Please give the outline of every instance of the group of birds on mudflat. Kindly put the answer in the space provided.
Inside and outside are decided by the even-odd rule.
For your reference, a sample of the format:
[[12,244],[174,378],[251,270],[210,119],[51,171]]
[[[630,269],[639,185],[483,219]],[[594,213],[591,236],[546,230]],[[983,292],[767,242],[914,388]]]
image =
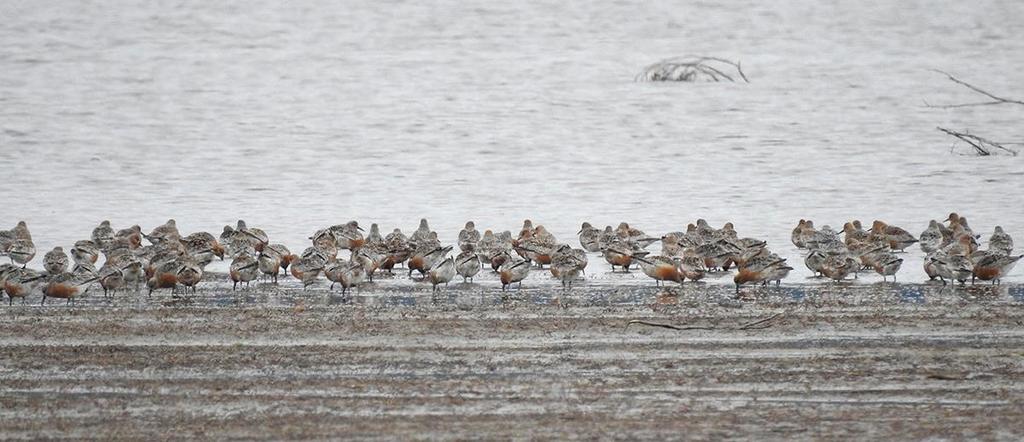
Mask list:
[[[145,234],[138,225],[116,231],[107,220],[92,230],[91,238],[76,242],[68,254],[59,246],[44,254],[42,271],[26,268],[37,252],[24,220],[8,231],[0,231],[0,255],[8,256],[12,263],[0,265],[0,288],[10,299],[25,298],[37,288],[42,294],[42,304],[49,298],[67,299],[69,304],[96,282],[107,297],[132,286],[137,292],[144,283],[149,294],[162,289],[195,293],[197,285],[204,279],[206,265],[217,259],[231,259],[228,275],[235,291],[262,277],[276,283],[280,274],[294,276],[306,289],[322,275],[331,282],[330,289],[340,284],[343,295],[381,272],[392,273],[396,266],[405,266],[410,277],[415,271],[437,291],[459,276],[469,283],[487,265],[497,274],[503,292],[523,281],[534,270],[546,269],[567,291],[586,269],[590,253],[598,254],[612,266],[628,273],[634,265],[657,283],[701,280],[707,274],[737,268],[733,279],[738,293],[741,284],[778,284],[793,270],[783,258],[768,249],[766,241],[739,236],[731,222],[715,229],[702,219],[688,225],[686,230],[653,237],[623,221],[616,229],[608,226],[601,230],[584,221],[578,233],[580,249],[561,242],[543,226],[526,219],[518,233],[478,231],[472,221],[466,223],[454,245],[443,245],[424,218],[408,237],[398,228],[384,236],[376,223],[366,233],[356,220],[321,229],[308,238],[312,244],[296,256],[285,245],[271,242],[266,232],[239,220],[235,226],[225,226],[219,237],[203,231],[182,236],[173,218]],[[1021,257],[1012,255],[1012,239],[997,226],[986,251],[981,249],[965,218],[953,213],[944,224],[935,221],[917,238],[901,228],[877,221],[866,231],[857,220],[844,224],[844,238],[827,226],[817,230],[811,220],[801,220],[791,234],[793,244],[807,251],[804,264],[816,274],[839,281],[868,268],[893,280],[903,261],[896,254],[916,243],[926,252],[925,270],[932,279],[965,281],[969,278],[998,282]],[[661,243],[660,255],[653,255],[645,249],[653,243]],[[350,251],[347,259],[338,256],[342,250]],[[95,267],[101,255],[105,258],[99,270]],[[460,252],[451,257],[456,246]]]
[[837,281],[845,279],[852,275],[855,279],[860,271],[871,269],[886,278],[891,276],[894,280],[904,261],[897,254],[917,243],[925,255],[924,270],[931,280],[939,278],[945,286],[951,281],[958,281],[964,284],[968,279],[990,281],[997,285],[1024,255],[1013,256],[1013,238],[997,225],[988,239],[987,249],[982,250],[978,240],[982,237],[972,230],[966,218],[954,212],[942,222],[931,220],[928,227],[917,238],[902,228],[876,220],[867,231],[857,220],[845,223],[842,231],[843,237],[827,225],[817,230],[812,220],[800,220],[790,236],[794,245],[806,251],[805,266],[814,273]]

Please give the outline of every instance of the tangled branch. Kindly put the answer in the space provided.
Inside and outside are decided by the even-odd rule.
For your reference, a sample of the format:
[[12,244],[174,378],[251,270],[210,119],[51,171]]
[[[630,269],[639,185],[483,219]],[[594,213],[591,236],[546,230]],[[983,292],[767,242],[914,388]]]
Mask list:
[[1015,156],[1019,155],[1017,151],[1006,147],[1001,144],[986,139],[976,135],[970,134],[966,132],[959,132],[940,127],[935,128],[966,143],[974,149],[975,153],[979,156],[991,156],[995,151],[1000,150]]
[[949,109],[947,108],[954,108],[991,105],[1010,104],[1024,105],[1024,101],[1005,98],[994,95],[978,87],[959,79],[948,73],[940,70],[933,69],[932,71],[940,73],[946,76],[949,80],[961,85],[975,92],[985,96],[991,99],[991,101],[968,103],[945,105],[932,105],[925,102],[926,107]]
[[636,324],[682,331],[695,330],[754,330],[763,329],[771,327],[773,321],[783,315],[782,313],[776,313],[771,316],[743,324],[736,327],[691,326],[659,323],[636,319],[631,320],[627,323],[627,327],[632,324]]
[[680,81],[684,82],[707,81],[717,82],[722,81],[736,82],[736,77],[748,83],[749,81],[742,69],[740,63],[717,57],[699,56],[684,56],[664,60],[646,67],[634,80],[639,81]]

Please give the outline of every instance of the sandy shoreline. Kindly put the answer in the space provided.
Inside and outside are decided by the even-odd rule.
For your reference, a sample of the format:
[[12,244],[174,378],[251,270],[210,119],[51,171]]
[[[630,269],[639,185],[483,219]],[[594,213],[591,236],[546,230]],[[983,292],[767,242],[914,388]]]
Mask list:
[[[286,289],[273,293],[255,289],[243,297],[213,288],[189,300],[176,300],[168,294],[84,298],[75,306],[17,306],[0,308],[5,333],[0,340],[0,437],[136,437],[183,436],[254,438],[432,438],[573,437],[663,438],[980,437],[1011,439],[1021,436],[1019,417],[1024,410],[1024,307],[1015,296],[1020,286],[978,286],[948,291],[932,285],[824,287],[808,286],[747,291],[739,301],[728,286],[712,285],[692,288],[602,287],[598,284],[568,296],[544,287],[525,289],[502,302],[499,294],[454,288],[437,300],[426,291],[365,290],[348,301],[327,302],[326,292]],[[637,324],[630,320],[713,328],[681,331]],[[738,326],[765,319],[761,329],[738,330]]]

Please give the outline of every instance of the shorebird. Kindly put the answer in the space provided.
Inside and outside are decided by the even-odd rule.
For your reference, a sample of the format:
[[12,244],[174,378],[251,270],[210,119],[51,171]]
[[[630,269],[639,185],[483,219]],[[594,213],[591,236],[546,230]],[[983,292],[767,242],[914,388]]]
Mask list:
[[48,281],[43,290],[43,297],[40,305],[44,305],[47,297],[63,299],[67,299],[67,304],[74,304],[76,297],[88,289],[88,285],[97,279],[95,276],[87,278],[83,278],[78,275],[68,272],[50,276]]
[[97,262],[100,252],[100,248],[91,240],[82,240],[75,243],[71,250],[71,256],[75,263],[86,262],[94,264]]
[[648,252],[641,250],[637,250],[624,241],[617,239],[606,246],[602,252],[605,259],[612,267],[613,272],[616,266],[622,267],[627,274],[634,257],[647,255]]
[[409,239],[409,241],[413,243],[416,248],[420,242],[429,241],[431,236],[432,231],[430,229],[427,220],[424,218],[420,220],[417,230],[412,233]]
[[811,270],[815,277],[822,275],[822,270],[827,259],[826,254],[820,250],[812,250],[805,258],[804,262],[806,267]]
[[613,242],[621,242],[626,245],[626,242],[620,240],[615,232],[611,226],[606,226],[603,231],[600,232],[598,236],[598,243],[599,251],[603,251],[610,246]]
[[265,247],[264,250],[258,253],[257,258],[257,266],[260,273],[269,278],[276,284],[278,281],[278,274],[280,273],[282,257],[278,252]]
[[528,275],[531,268],[529,260],[522,259],[515,262],[508,261],[504,264],[499,272],[503,293],[512,284],[518,283],[518,288],[521,289],[521,283]]
[[845,223],[843,228],[844,236],[844,241],[847,246],[856,243],[860,243],[868,241],[869,233],[863,229],[859,229],[851,222]]
[[212,234],[205,232],[198,232],[188,235],[180,240],[185,247],[186,253],[192,256],[200,266],[204,267],[213,261],[214,257],[224,260],[225,249]]
[[940,229],[940,224],[935,220],[931,220],[928,228],[919,235],[919,245],[922,251],[929,254],[934,252],[940,248],[944,241],[942,232]]
[[882,235],[888,240],[890,248],[899,251],[903,251],[908,247],[918,242],[918,239],[905,230],[899,227],[889,225],[884,222],[876,219],[871,230],[871,234]]
[[563,244],[557,248],[553,254],[550,269],[553,276],[561,281],[564,290],[571,290],[572,281],[582,272],[587,263],[585,250],[579,249],[572,249],[569,245]]
[[584,222],[578,234],[580,243],[584,250],[588,252],[599,252],[601,249],[599,242],[601,231],[595,228],[588,222]]
[[436,239],[436,235],[432,232],[428,237],[418,242],[415,250],[409,259],[407,265],[409,270],[408,274],[411,278],[413,270],[419,271],[421,276],[425,277],[431,268],[438,262],[453,248],[451,246],[441,247],[440,242]]
[[169,219],[166,223],[153,229],[149,235],[142,235],[153,244],[155,245],[163,243],[170,240],[180,240],[180,234],[176,226],[176,223],[174,219]]
[[451,257],[447,257],[429,271],[429,278],[432,284],[434,293],[439,290],[439,285],[443,283],[446,289],[449,282],[453,279],[456,274],[456,267],[454,261]]
[[973,273],[972,284],[975,278],[985,281],[993,280],[993,284],[999,284],[1001,279],[1011,270],[1024,255],[1014,256],[999,254],[990,254],[975,262],[973,268]]
[[351,251],[358,250],[365,242],[362,232],[364,231],[358,224],[358,222],[353,220],[341,225],[336,225],[329,228],[336,238],[338,248]]
[[744,266],[738,268],[738,272],[734,277],[734,282],[738,293],[742,284],[750,283],[766,285],[768,282],[775,281],[777,286],[781,283],[781,279],[785,278],[793,268],[788,266],[785,259],[769,254],[753,259]]
[[459,232],[458,239],[458,244],[461,251],[470,251],[474,250],[481,238],[480,232],[476,230],[475,225],[473,221],[468,221],[463,229]]
[[151,271],[147,270],[147,274],[151,274],[147,280],[147,286],[149,290],[147,296],[151,296],[154,291],[161,289],[171,289],[172,295],[176,295],[178,281],[177,274],[182,265],[178,257],[173,258],[163,258],[154,265],[154,261],[150,261]]
[[58,246],[48,252],[44,256],[43,267],[46,272],[51,275],[56,275],[64,272],[68,269],[69,260],[68,256],[64,251],[62,247]]
[[184,286],[187,294],[188,289],[191,288],[192,292],[196,294],[196,285],[203,279],[204,272],[202,267],[192,259],[187,259],[182,264],[176,275],[178,283]]
[[698,256],[691,250],[684,250],[682,258],[680,262],[680,271],[685,278],[695,282],[698,281],[704,277],[708,271],[704,263],[704,260]]
[[814,233],[813,221],[800,219],[797,226],[793,230],[791,234],[791,242],[799,249],[807,248],[807,241]]
[[943,285],[947,285],[949,281],[960,281],[963,285],[973,274],[973,266],[967,257],[960,255],[948,255],[940,251],[936,251],[929,255],[925,261],[925,269],[930,278],[939,277]]
[[664,256],[674,258],[683,256],[685,248],[679,243],[679,237],[674,233],[669,233],[662,237],[661,242],[661,255]]
[[310,255],[301,257],[291,262],[290,270],[291,274],[302,283],[304,290],[314,283],[324,267],[326,260],[314,255]]
[[235,257],[231,263],[229,273],[230,278],[233,283],[233,290],[237,290],[237,287],[240,283],[245,285],[247,289],[251,281],[255,280],[258,276],[259,272],[259,265],[257,259],[253,258],[248,252],[243,252]]
[[140,226],[134,225],[128,228],[120,230],[115,233],[114,240],[107,248],[101,250],[106,253],[112,250],[124,248],[127,249],[137,249],[142,246],[143,235]]
[[400,229],[396,228],[393,232],[387,235],[384,240],[387,256],[380,267],[387,270],[390,274],[395,265],[402,264],[410,257],[413,252],[413,248],[410,244],[409,239],[402,233]]
[[269,238],[265,231],[259,228],[252,227],[248,227],[244,220],[237,220],[235,232],[237,236],[243,241],[247,243],[254,252],[260,252],[269,242]]
[[652,256],[648,257],[635,257],[640,263],[641,270],[648,276],[655,280],[657,286],[663,281],[673,281],[682,284],[685,278],[679,268],[676,260],[672,258],[664,256]]
[[551,264],[551,255],[558,244],[556,238],[545,229],[543,225],[538,225],[534,230],[532,235],[523,240],[518,242],[516,249],[525,258],[538,264],[538,268],[542,268],[544,264]]
[[456,273],[464,279],[464,282],[472,282],[476,274],[478,274],[481,269],[481,261],[476,251],[472,250],[465,250],[455,258],[456,269]]
[[102,289],[104,297],[113,296],[114,293],[125,286],[124,270],[108,263],[103,266],[98,272],[98,279]]
[[115,232],[111,225],[109,220],[103,220],[98,226],[94,228],[91,234],[91,241],[97,245],[100,249],[107,250],[115,240]]
[[7,249],[6,252],[13,264],[20,264],[24,269],[36,254],[36,249],[31,239],[18,238],[14,240]]
[[996,226],[993,233],[989,239],[989,249],[995,252],[1007,255],[1013,252],[1013,239],[1009,234],[1005,233],[1001,226]]
[[887,276],[892,276],[895,283],[895,275],[901,267],[903,259],[896,256],[891,253],[883,253],[874,260],[873,269],[879,274],[883,276],[883,281],[885,281]]
[[356,286],[363,281],[365,274],[362,264],[357,261],[342,260],[338,260],[327,264],[324,270],[325,277],[332,282],[329,290],[333,290],[334,284],[340,284],[342,287],[342,295],[344,296],[349,288]]
[[3,282],[3,291],[9,296],[9,305],[13,305],[13,299],[17,297],[22,299],[23,304],[27,296],[31,292],[40,284],[45,282],[45,275],[35,270],[17,267],[13,265],[4,265],[6,266],[0,276]]
[[[299,259],[299,257],[291,253],[289,249],[282,244],[272,243],[274,244],[268,244],[261,253],[267,253],[279,257],[279,262],[280,268],[283,273],[283,275],[287,277],[288,273],[288,269],[291,263]],[[273,281],[277,281],[276,276]]]

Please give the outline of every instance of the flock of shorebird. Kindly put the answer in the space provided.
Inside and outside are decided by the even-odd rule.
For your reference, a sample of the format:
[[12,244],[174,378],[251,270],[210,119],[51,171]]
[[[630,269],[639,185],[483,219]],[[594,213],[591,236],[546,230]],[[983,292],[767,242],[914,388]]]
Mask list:
[[[375,223],[365,233],[356,220],[322,229],[310,236],[311,245],[297,256],[282,244],[272,243],[265,231],[239,220],[235,226],[226,226],[218,238],[205,231],[182,236],[173,219],[146,234],[138,225],[117,231],[105,220],[94,229],[90,239],[75,242],[69,254],[60,246],[44,254],[42,271],[26,268],[37,254],[28,226],[22,221],[9,231],[0,231],[0,255],[9,256],[11,264],[0,265],[0,288],[9,298],[9,303],[39,290],[44,305],[47,298],[67,299],[69,304],[96,282],[106,297],[132,286],[138,292],[145,283],[149,294],[161,289],[194,293],[204,277],[205,267],[216,258],[231,260],[229,275],[235,290],[263,277],[277,283],[278,276],[292,274],[305,288],[315,283],[321,274],[344,294],[381,271],[390,273],[402,264],[411,276],[415,271],[437,291],[458,276],[469,282],[487,265],[498,274],[503,292],[515,283],[519,288],[532,269],[547,269],[568,291],[587,266],[589,253],[598,253],[613,267],[628,272],[635,264],[657,283],[699,281],[710,272],[726,272],[735,267],[734,281],[737,292],[742,284],[779,284],[793,269],[762,240],[739,236],[731,222],[716,230],[701,218],[685,230],[652,237],[624,222],[614,229],[610,225],[601,230],[584,221],[578,235],[580,249],[558,241],[545,227],[525,220],[518,234],[479,232],[471,220],[459,234],[456,245],[443,246],[424,218],[410,236],[396,229],[384,237]],[[792,235],[792,244],[806,251],[805,264],[814,274],[840,281],[866,270],[894,279],[904,260],[896,254],[917,243],[927,255],[923,264],[929,277],[946,281],[989,280],[996,284],[1022,257],[1012,256],[1013,240],[997,225],[984,251],[964,217],[951,213],[943,224],[934,220],[917,238],[903,229],[877,220],[866,231],[859,221],[847,222],[841,234],[827,226],[817,230],[811,220],[800,220]],[[645,248],[660,241],[660,255],[651,255]],[[341,250],[349,250],[348,259],[338,257]],[[97,271],[96,264],[102,254],[104,261]],[[451,256],[457,245],[459,254]]]

